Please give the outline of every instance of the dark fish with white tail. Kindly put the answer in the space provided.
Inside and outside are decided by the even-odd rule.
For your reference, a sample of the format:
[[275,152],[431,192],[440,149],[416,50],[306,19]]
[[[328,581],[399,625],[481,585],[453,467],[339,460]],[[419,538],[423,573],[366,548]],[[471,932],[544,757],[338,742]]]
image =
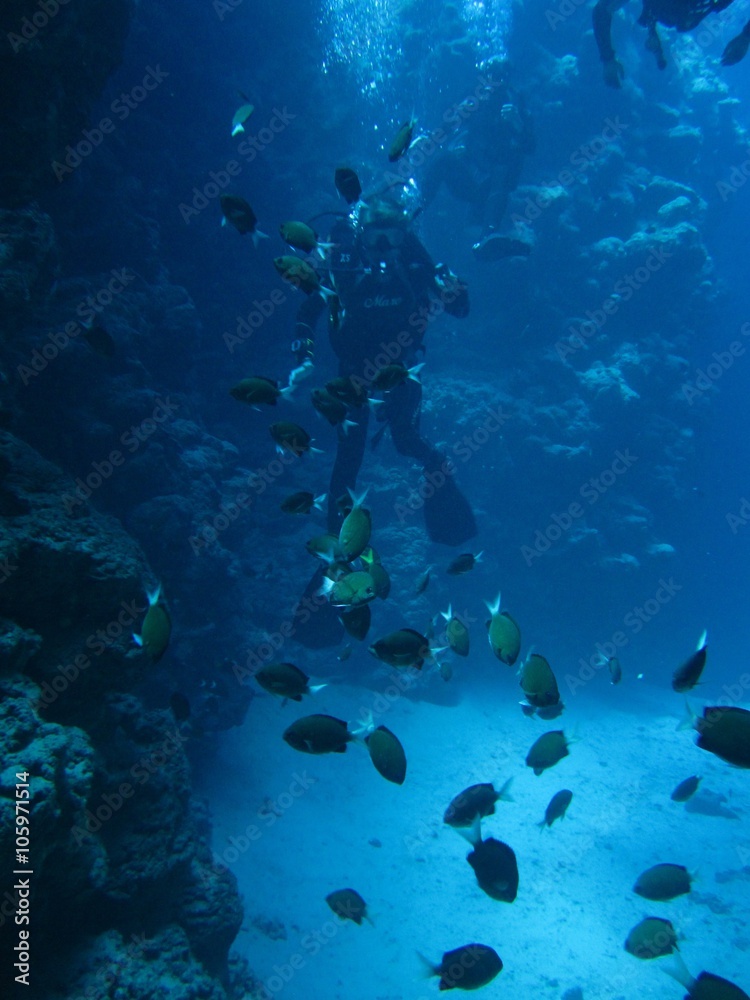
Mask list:
[[343,166],[335,169],[334,182],[337,191],[346,202],[351,206],[361,199],[362,191],[362,187],[359,179],[355,171],[349,167]]
[[676,930],[669,920],[658,917],[647,917],[630,930],[624,946],[626,951],[638,958],[646,960],[665,956],[673,953],[678,947]]
[[542,831],[545,827],[551,827],[555,820],[564,818],[567,810],[572,800],[573,794],[570,790],[564,789],[554,795],[546,808],[544,819],[537,824]]
[[670,797],[672,801],[679,802],[684,802],[688,800],[695,794],[702,779],[697,776],[691,776],[678,784],[672,792]]
[[381,725],[368,735],[365,739],[372,762],[378,772],[387,780],[395,784],[401,785],[405,781],[407,766],[406,756],[402,745],[398,739],[389,729]]
[[509,792],[513,779],[509,778],[498,791],[492,783],[481,783],[470,786],[453,798],[443,816],[444,823],[455,828],[462,827],[471,827],[477,817],[483,818],[495,813],[495,806],[498,801],[514,802]]
[[140,634],[133,634],[133,639],[139,647],[141,647],[154,663],[159,661],[164,654],[168,646],[171,634],[171,619],[162,600],[161,586],[159,585],[154,592],[147,592],[148,608],[142,624]]
[[348,919],[360,926],[365,918],[372,923],[367,911],[365,901],[355,889],[347,888],[335,891],[326,896],[326,901],[333,912],[341,919]]
[[532,746],[526,758],[526,765],[531,767],[535,775],[541,775],[544,770],[552,767],[569,755],[569,745],[562,731],[550,731],[541,736]]
[[242,235],[251,234],[254,246],[257,246],[260,238],[267,238],[266,234],[257,229],[257,218],[250,204],[242,197],[224,193],[220,198],[220,204],[223,215],[222,226],[230,224]]
[[432,657],[428,639],[420,633],[410,628],[403,628],[390,633],[377,641],[369,647],[369,651],[378,659],[394,667],[421,669],[425,659]]
[[326,687],[325,683],[310,685],[310,678],[301,670],[293,664],[285,662],[278,662],[261,667],[253,676],[260,686],[269,693],[286,700],[301,701],[304,695],[312,694]]
[[674,673],[672,681],[672,687],[675,692],[682,693],[694,688],[699,681],[706,663],[707,651],[707,632],[704,631],[699,640],[695,651]]
[[283,734],[284,741],[293,748],[301,752],[316,755],[331,753],[344,753],[349,743],[357,739],[356,735],[349,730],[346,722],[335,717],[322,714],[315,714],[298,719],[287,728]]
[[694,728],[699,733],[696,743],[698,747],[712,753],[720,759],[736,767],[750,769],[750,711],[736,706],[708,706],[703,709],[703,716],[694,720]]
[[521,645],[521,633],[517,624],[507,611],[501,611],[501,596],[500,593],[494,603],[486,602],[491,617],[486,623],[488,634],[488,640],[495,656],[502,662],[512,666],[515,662],[519,654]]
[[662,970],[684,986],[688,990],[685,1000],[750,1000],[750,996],[739,987],[730,981],[712,973],[703,971],[696,978],[691,975],[681,957],[677,954],[672,958],[673,965],[669,967],[662,964]]
[[300,515],[309,514],[313,509],[322,511],[326,497],[326,493],[316,496],[311,492],[307,491],[298,491],[285,498],[280,505],[280,509],[285,513]]
[[473,943],[445,952],[440,963],[433,963],[420,955],[428,976],[440,976],[439,990],[444,991],[457,988],[467,990],[479,989],[491,982],[503,968],[502,960],[494,949],[486,945]]
[[477,816],[470,829],[456,828],[475,848],[467,855],[467,860],[473,869],[479,886],[491,899],[511,903],[517,898],[519,876],[515,852],[509,845],[494,838],[481,839],[481,820]]
[[237,383],[229,390],[229,394],[236,400],[256,407],[260,404],[275,406],[279,398],[290,398],[292,391],[292,387],[279,388],[278,384],[275,380],[261,376],[250,376]]
[[660,863],[646,870],[637,879],[633,889],[636,894],[652,901],[666,901],[689,893],[691,889],[692,876],[684,866],[671,863]]
[[470,553],[463,553],[453,559],[447,567],[446,572],[450,575],[462,575],[471,571],[480,560],[484,552],[480,552],[476,554]]
[[414,128],[416,124],[416,119],[412,119],[403,123],[394,138],[389,148],[388,156],[389,162],[395,162],[403,156],[408,150],[412,142]]

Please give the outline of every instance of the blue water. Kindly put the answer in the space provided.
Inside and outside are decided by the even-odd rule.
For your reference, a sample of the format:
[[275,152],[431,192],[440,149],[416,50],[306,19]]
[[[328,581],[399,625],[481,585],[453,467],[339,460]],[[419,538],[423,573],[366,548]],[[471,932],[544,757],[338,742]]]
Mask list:
[[[505,967],[483,994],[558,997],[579,986],[585,998],[680,997],[682,986],[623,949],[626,935],[646,915],[671,919],[689,972],[714,971],[750,991],[748,774],[697,748],[670,677],[708,630],[708,659],[702,682],[688,697],[693,711],[718,700],[750,708],[747,610],[750,555],[750,450],[746,431],[750,306],[747,259],[750,212],[750,59],[724,69],[717,60],[750,15],[750,3],[740,0],[687,36],[661,30],[669,67],[656,70],[632,9],[615,16],[614,37],[627,76],[621,91],[604,87],[585,4],[349,0],[180,4],[138,6],[123,60],[89,118],[92,125],[114,115],[114,103],[152,72],[161,80],[69,178],[41,200],[57,226],[64,280],[98,288],[112,269],[130,268],[138,278],[104,318],[125,347],[122,367],[103,372],[87,357],[39,376],[22,436],[73,479],[85,475],[130,424],[152,410],[137,391],[179,400],[179,413],[92,497],[94,507],[118,518],[141,546],[172,607],[171,648],[138,693],[155,704],[177,689],[201,712],[217,687],[219,725],[192,730],[186,749],[194,790],[210,807],[212,868],[236,876],[245,916],[233,946],[262,985],[251,995],[289,1000],[420,1000],[438,993],[438,979],[425,979],[417,951],[437,963],[444,952],[476,940],[496,948]],[[372,604],[372,630],[347,660],[336,658],[346,642],[313,650],[296,641],[293,609],[316,566],[304,543],[325,529],[325,515],[291,518],[278,505],[293,490],[326,491],[338,438],[309,404],[309,390],[338,373],[323,321],[319,323],[313,377],[273,410],[243,407],[228,395],[230,386],[249,375],[289,378],[296,311],[304,298],[274,271],[273,259],[287,252],[278,224],[345,208],[333,185],[335,166],[356,168],[368,195],[388,174],[387,149],[403,121],[427,137],[483,85],[491,57],[508,57],[511,83],[523,95],[535,136],[498,231],[531,241],[530,256],[482,262],[471,248],[487,232],[445,187],[413,223],[429,254],[467,282],[470,316],[437,318],[426,333],[421,432],[456,460],[457,482],[477,515],[478,535],[455,550],[429,541],[420,511],[403,511],[420,484],[420,467],[385,440],[365,455],[357,486],[368,489],[374,544],[392,579],[391,594]],[[449,800],[468,785],[514,777],[513,798],[484,821],[483,831],[514,846],[521,882],[515,903],[496,902],[481,892],[465,859],[470,846],[441,822]],[[359,745],[329,756],[303,756],[281,739],[293,719],[318,711],[357,725],[368,712],[399,735],[409,767],[402,788],[382,780]],[[566,712],[552,724],[523,716],[516,670],[495,659],[485,636],[486,604],[499,594],[522,630],[522,651],[545,654],[557,677]],[[409,685],[367,653],[370,642],[403,625],[423,631],[449,604],[470,626],[468,659],[442,654],[454,673],[447,683],[429,663]],[[282,706],[246,675],[240,687],[230,665],[289,660],[327,688]],[[652,904],[631,892],[638,873],[663,860],[697,871],[692,895]],[[275,466],[269,424],[287,418],[307,428],[321,452]],[[257,245],[220,221],[219,188],[248,199],[267,238]],[[556,727],[572,738],[569,756],[537,778],[523,762],[536,737]],[[349,885],[365,897],[374,925],[335,921],[324,897]],[[251,155],[229,131],[242,91],[256,107],[246,129],[259,140]],[[541,833],[535,828],[554,792],[573,790],[569,816]],[[693,773],[704,777],[695,812],[669,799],[673,787]],[[450,577],[445,567],[460,550],[483,554],[470,574]],[[430,162],[405,169],[417,207]],[[612,686],[598,654],[620,657],[623,683]],[[236,331],[260,304],[270,313],[249,337]],[[416,578],[432,564],[431,586],[417,596]],[[507,415],[499,429],[481,429],[498,407]],[[333,215],[314,222],[322,238]]]

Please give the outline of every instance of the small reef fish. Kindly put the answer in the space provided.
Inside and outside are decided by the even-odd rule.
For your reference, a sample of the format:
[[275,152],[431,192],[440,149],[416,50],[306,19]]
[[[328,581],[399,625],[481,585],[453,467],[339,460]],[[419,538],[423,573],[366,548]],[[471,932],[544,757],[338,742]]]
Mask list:
[[167,649],[171,634],[171,621],[168,613],[161,599],[162,595],[160,584],[154,592],[148,592],[147,597],[149,606],[142,624],[140,634],[133,634],[133,639],[146,653],[154,663],[161,659]]

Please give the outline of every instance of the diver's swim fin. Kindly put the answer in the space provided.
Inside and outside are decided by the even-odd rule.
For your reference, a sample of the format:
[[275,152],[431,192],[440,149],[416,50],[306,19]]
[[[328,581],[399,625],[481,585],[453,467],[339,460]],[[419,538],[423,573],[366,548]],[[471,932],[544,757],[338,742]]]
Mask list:
[[322,565],[315,572],[308,583],[301,597],[293,618],[292,638],[308,648],[317,649],[340,644],[345,634],[343,625],[335,607],[318,595],[325,574]]
[[473,512],[467,500],[458,488],[452,477],[446,477],[442,485],[434,489],[432,495],[425,498],[424,505],[425,526],[429,537],[432,541],[450,546],[460,546],[477,534],[477,527]]
[[370,442],[371,450],[375,450],[378,446],[383,436],[389,425],[386,421],[372,437]]
[[516,256],[528,256],[532,250],[531,244],[523,240],[498,234],[492,233],[479,242],[473,245],[472,250],[476,259],[486,261],[493,261]]

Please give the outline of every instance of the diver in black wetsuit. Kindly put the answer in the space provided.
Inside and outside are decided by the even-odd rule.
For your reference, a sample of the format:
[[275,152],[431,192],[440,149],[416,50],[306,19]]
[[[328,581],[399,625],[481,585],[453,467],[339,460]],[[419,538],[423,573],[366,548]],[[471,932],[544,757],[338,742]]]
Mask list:
[[519,242],[499,234],[510,196],[519,184],[524,158],[535,151],[535,138],[531,119],[522,94],[509,84],[507,78],[508,68],[505,60],[494,59],[486,68],[488,84],[478,98],[457,106],[454,116],[463,123],[446,148],[437,153],[427,164],[423,185],[424,206],[428,206],[444,184],[453,197],[470,205],[471,223],[480,225],[482,232],[480,240],[474,247],[475,254],[482,259],[496,259],[517,254],[527,254],[531,248],[520,246]]
[[[719,12],[729,7],[733,0],[643,0],[643,8],[637,23],[647,28],[646,48],[654,54],[659,68],[664,69],[667,65],[657,30],[657,24],[673,27],[680,32],[691,31],[710,13]],[[594,34],[603,66],[605,84],[619,89],[624,75],[623,67],[617,59],[611,40],[611,25],[613,13],[625,5],[628,0],[598,0],[593,11]],[[750,20],[740,33],[727,43],[720,62],[726,66],[739,62],[746,55],[750,41]]]
[[[395,360],[410,367],[423,349],[422,341],[431,317],[443,310],[455,317],[465,317],[470,309],[466,287],[442,265],[435,265],[409,225],[411,219],[399,206],[376,197],[333,226],[328,239],[334,245],[329,258],[330,276],[340,304],[328,327],[331,344],[339,362],[339,374],[359,385],[369,383],[378,369]],[[427,474],[441,472],[444,482],[424,504],[426,528],[431,539],[448,545],[460,545],[477,533],[472,509],[455,484],[452,469],[445,456],[420,435],[420,425],[421,384],[409,378],[389,391],[376,416],[390,431],[396,451],[419,461]],[[366,446],[369,406],[351,407],[348,416],[354,423],[345,433],[339,428],[338,448],[329,490],[328,530],[338,533],[341,516],[336,501],[355,485]],[[294,349],[298,366],[312,363],[316,322],[329,307],[324,295],[316,293],[307,297],[298,311]]]

